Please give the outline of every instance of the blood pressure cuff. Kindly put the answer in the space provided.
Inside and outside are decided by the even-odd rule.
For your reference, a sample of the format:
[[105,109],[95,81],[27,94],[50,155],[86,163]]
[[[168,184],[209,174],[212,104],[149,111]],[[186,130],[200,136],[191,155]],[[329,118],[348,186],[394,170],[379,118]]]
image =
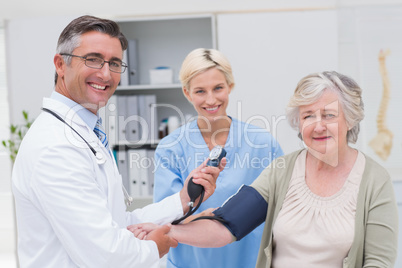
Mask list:
[[252,187],[244,185],[243,184],[236,194],[231,197],[219,208],[213,212],[217,217],[223,219],[222,223],[226,226],[231,233],[235,236],[238,241],[248,234],[265,221],[267,212],[268,204],[262,196]]

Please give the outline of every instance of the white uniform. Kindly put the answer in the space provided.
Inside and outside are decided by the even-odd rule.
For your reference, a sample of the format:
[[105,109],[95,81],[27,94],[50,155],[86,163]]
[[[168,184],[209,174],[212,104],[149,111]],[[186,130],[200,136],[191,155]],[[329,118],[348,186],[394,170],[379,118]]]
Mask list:
[[12,187],[15,198],[18,232],[18,251],[21,268],[28,267],[120,267],[157,267],[160,260],[156,244],[152,241],[142,241],[137,239],[125,228],[129,225],[141,222],[168,223],[183,215],[179,194],[169,197],[161,202],[130,213],[126,211],[122,189],[122,181],[113,157],[100,142],[92,130],[73,109],[55,99],[44,99],[43,106],[57,113],[82,135],[85,140],[106,158],[106,163],[98,164],[94,155],[86,144],[67,126],[49,113],[43,112],[35,121],[22,142],[13,170]]

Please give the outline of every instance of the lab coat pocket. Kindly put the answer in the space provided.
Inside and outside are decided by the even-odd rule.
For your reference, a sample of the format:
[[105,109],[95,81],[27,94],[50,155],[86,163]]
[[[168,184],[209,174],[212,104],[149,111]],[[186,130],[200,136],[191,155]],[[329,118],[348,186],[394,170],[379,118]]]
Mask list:
[[108,181],[104,165],[96,165],[95,170],[95,176],[94,180],[96,181],[98,187],[102,193],[104,193],[105,196],[107,196],[108,192]]

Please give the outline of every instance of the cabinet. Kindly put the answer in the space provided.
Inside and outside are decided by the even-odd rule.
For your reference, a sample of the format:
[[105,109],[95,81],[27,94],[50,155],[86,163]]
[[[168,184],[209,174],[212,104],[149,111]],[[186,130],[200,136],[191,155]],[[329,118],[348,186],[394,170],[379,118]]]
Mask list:
[[[122,78],[121,84],[117,89],[114,95],[105,108],[104,123],[109,137],[109,141],[113,148],[124,183],[131,195],[139,201],[152,202],[152,189],[142,184],[153,184],[154,159],[153,154],[160,138],[158,129],[163,119],[175,117],[181,125],[188,119],[196,115],[194,109],[184,96],[178,77],[182,61],[189,52],[196,48],[215,48],[215,24],[213,15],[205,15],[124,19],[116,20],[120,26],[122,31],[128,40],[135,40],[136,53],[128,49],[128,68]],[[159,84],[151,84],[150,70],[160,66],[167,67],[173,71],[171,83]],[[134,83],[123,82],[124,75],[129,75],[132,70],[131,65],[135,66],[135,72],[136,78]],[[137,104],[141,111],[141,106],[145,106],[150,109],[147,118],[139,110],[137,118],[133,110]],[[155,103],[144,105],[145,96],[153,98]],[[148,169],[148,180],[144,181],[144,175],[139,175],[139,173],[145,174]],[[129,56],[135,54],[135,65]],[[137,124],[138,129],[134,130],[134,124]],[[145,202],[133,202],[137,204],[142,204]],[[139,189],[137,183],[141,184]],[[141,154],[141,158],[136,157]],[[140,170],[135,170],[138,166]],[[137,171],[137,176],[133,177]]]

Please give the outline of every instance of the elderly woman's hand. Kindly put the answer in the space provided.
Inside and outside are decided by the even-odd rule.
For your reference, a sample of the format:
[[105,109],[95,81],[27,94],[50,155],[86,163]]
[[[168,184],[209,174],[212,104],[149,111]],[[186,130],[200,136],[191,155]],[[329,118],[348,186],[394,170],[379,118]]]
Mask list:
[[128,230],[133,233],[135,237],[141,240],[145,239],[147,234],[155,230],[160,227],[159,225],[152,223],[143,223],[139,224],[136,224],[128,226],[127,227]]

